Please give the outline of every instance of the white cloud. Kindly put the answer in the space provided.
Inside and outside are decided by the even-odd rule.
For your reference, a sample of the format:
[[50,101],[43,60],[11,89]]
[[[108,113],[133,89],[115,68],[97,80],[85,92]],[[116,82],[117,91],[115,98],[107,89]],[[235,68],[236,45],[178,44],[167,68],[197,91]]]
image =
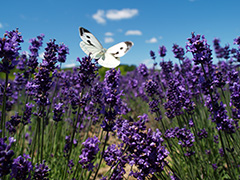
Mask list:
[[39,54],[39,57],[42,59],[44,59],[44,52],[43,52]]
[[[142,60],[139,65],[141,64],[145,64],[146,65],[148,69],[153,68],[154,61],[151,59],[144,59],[146,60]],[[159,69],[161,68],[157,65],[156,67],[155,65],[155,69]]]
[[105,24],[106,22],[105,18],[103,17],[105,17],[105,13],[104,10],[98,10],[97,13],[92,15],[93,19],[94,19],[98,22],[97,23],[101,24]]
[[105,37],[104,41],[105,43],[109,43],[114,42],[114,39],[111,37]]
[[138,10],[136,9],[124,9],[120,10],[112,9],[106,11],[106,12],[103,10],[99,9],[96,13],[92,15],[92,18],[97,21],[97,23],[101,24],[105,24],[106,23],[106,19],[113,20],[129,19],[137,15],[138,15]]
[[113,33],[109,32],[107,32],[106,31],[105,36],[113,36]]
[[152,68],[153,66],[154,61],[151,59],[147,59],[143,60],[140,64],[144,64],[148,67],[146,68]]
[[138,15],[138,10],[136,9],[124,9],[120,10],[112,9],[113,10],[108,10],[106,14],[106,16],[108,19],[115,20],[128,19],[133,17],[137,15]]
[[157,38],[154,37],[148,40],[146,40],[146,43],[156,43],[157,42]]
[[66,68],[71,68],[76,66],[76,64],[74,63],[70,64],[67,64],[63,66]]
[[129,30],[124,34],[127,35],[142,35],[142,32],[138,30]]
[[121,33],[124,31],[121,29],[116,30]]
[[1,22],[0,25],[0,29],[4,27],[3,26]]

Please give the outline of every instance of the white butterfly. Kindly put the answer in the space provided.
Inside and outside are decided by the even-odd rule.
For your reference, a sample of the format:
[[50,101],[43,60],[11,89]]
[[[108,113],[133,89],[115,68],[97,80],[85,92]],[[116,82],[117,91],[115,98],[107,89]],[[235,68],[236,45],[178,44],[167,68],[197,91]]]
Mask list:
[[117,67],[120,63],[120,57],[121,57],[126,54],[127,51],[133,46],[133,42],[129,41],[122,42],[117,44],[113,46],[108,49],[103,48],[101,44],[92,33],[90,33],[87,29],[80,27],[79,29],[80,37],[83,41],[80,42],[80,46],[83,51],[88,55],[90,54],[91,57],[95,59],[98,59],[98,63],[102,66],[109,68],[113,68]]

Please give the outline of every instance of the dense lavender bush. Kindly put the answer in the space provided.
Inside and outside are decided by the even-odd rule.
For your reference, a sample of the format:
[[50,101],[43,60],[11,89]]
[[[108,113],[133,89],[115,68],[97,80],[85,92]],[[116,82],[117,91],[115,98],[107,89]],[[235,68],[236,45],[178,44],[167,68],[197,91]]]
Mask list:
[[[0,176],[2,180],[9,179],[93,179],[118,180],[132,178],[140,180],[149,179],[239,179],[240,172],[239,168],[240,160],[239,155],[240,151],[239,144],[240,94],[239,66],[240,58],[240,37],[236,37],[231,44],[221,46],[220,39],[213,39],[213,50],[204,35],[192,33],[191,37],[187,39],[186,47],[181,47],[177,44],[173,44],[172,52],[178,63],[164,59],[168,51],[164,45],[160,46],[158,50],[159,57],[153,50],[149,52],[153,65],[150,69],[145,64],[141,64],[132,71],[128,72],[123,76],[118,68],[106,71],[105,76],[100,79],[98,62],[89,56],[75,59],[80,65],[70,70],[61,69],[70,51],[64,43],[58,44],[56,39],[49,40],[45,45],[43,41],[44,35],[40,35],[29,40],[29,54],[24,51],[20,52],[23,38],[17,29],[12,31],[7,31],[0,40],[0,74],[5,79],[0,79],[0,115],[1,119],[0,128]],[[39,49],[44,46],[43,60],[39,58]]]

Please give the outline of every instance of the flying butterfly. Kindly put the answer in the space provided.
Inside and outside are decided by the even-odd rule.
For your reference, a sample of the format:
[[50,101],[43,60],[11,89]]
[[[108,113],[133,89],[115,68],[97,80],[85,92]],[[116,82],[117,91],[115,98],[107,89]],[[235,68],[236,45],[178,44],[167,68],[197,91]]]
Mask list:
[[120,63],[120,57],[124,56],[127,52],[133,45],[133,42],[129,41],[121,42],[113,46],[108,49],[105,49],[97,39],[91,32],[86,29],[82,27],[79,28],[80,38],[83,40],[80,42],[80,46],[81,48],[86,54],[91,56],[91,58],[98,59],[98,62],[101,66],[109,68],[113,68],[117,67]]

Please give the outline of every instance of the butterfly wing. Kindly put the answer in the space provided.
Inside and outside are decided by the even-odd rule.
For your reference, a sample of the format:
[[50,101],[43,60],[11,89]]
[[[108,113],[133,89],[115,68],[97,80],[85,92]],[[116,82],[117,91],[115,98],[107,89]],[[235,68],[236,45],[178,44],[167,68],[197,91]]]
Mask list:
[[120,63],[120,58],[116,57],[115,58],[112,54],[106,53],[105,52],[104,56],[101,57],[98,61],[98,62],[101,66],[109,68],[113,68],[117,67]]
[[87,30],[87,29],[80,27],[79,30],[80,37],[83,41],[80,42],[80,46],[83,51],[88,55],[90,54],[92,58],[96,58],[96,59],[100,58],[104,51],[104,49],[101,44],[92,33]]
[[82,27],[79,27],[80,38],[87,44],[94,47],[98,49],[103,49],[102,45],[101,44],[97,39],[91,32],[86,29]]
[[113,46],[108,49],[107,50],[103,48],[101,44],[92,33],[87,30],[87,29],[81,27],[79,28],[80,38],[84,41],[80,42],[80,46],[84,52],[88,55],[90,54],[92,58],[98,59],[98,63],[102,66],[109,68],[113,68],[117,67],[120,63],[120,58],[118,57],[121,57],[126,54],[126,53],[133,45],[134,44],[130,41],[127,41],[119,43]]
[[107,49],[106,53],[112,54],[115,57],[121,57],[125,55],[129,49],[133,46],[133,42],[129,41],[124,41],[126,42],[122,42],[117,44],[113,46],[108,49]]
[[88,44],[83,41],[81,41],[80,44],[81,49],[88,55],[90,54],[91,58],[99,58],[100,53],[101,55],[101,50],[93,46]]

